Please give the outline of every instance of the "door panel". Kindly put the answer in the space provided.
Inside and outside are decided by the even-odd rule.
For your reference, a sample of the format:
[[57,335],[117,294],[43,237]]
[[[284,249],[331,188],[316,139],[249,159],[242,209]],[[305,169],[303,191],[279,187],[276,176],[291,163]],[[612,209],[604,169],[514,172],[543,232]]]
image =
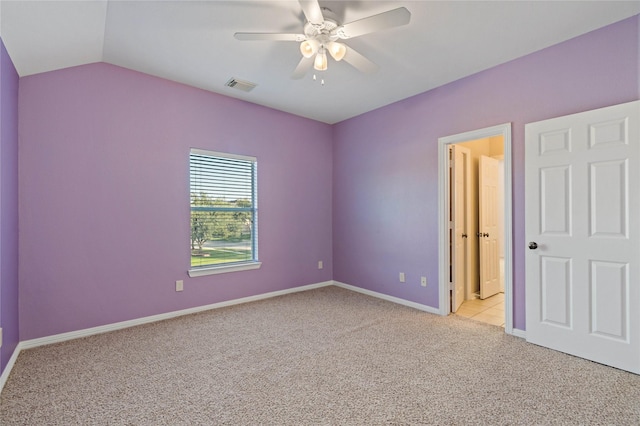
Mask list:
[[589,184],[590,194],[590,235],[597,237],[627,238],[628,219],[626,205],[626,200],[628,195],[627,180],[628,160],[616,160],[605,162],[595,162],[590,164],[590,180]]
[[640,192],[630,189],[630,182],[640,182],[640,101],[629,103],[526,125],[525,162],[525,204],[527,241],[537,243],[526,254],[526,327],[527,341],[640,374],[640,309],[629,309],[640,301]]
[[571,327],[571,303],[570,305],[572,284],[571,275],[571,259],[558,257],[541,256],[540,260],[541,270],[541,281],[540,285],[541,295],[541,318],[544,323],[551,325],[569,328]]
[[540,198],[541,202],[540,207],[540,232],[543,234],[570,235],[571,225],[571,199],[569,195],[571,187],[570,179],[571,173],[571,166],[558,166],[554,167],[541,168],[540,173]]
[[451,311],[455,313],[463,302],[465,298],[465,288],[468,284],[468,240],[467,236],[468,232],[469,201],[468,197],[470,164],[470,150],[461,146],[451,145],[452,172],[452,191],[451,198],[452,202],[451,213],[453,221],[452,227],[453,231],[452,269],[453,273],[452,280]]
[[627,323],[630,319],[628,315],[628,263],[593,261],[591,263],[590,290],[592,303],[591,316],[591,333],[623,341],[628,341]]
[[496,294],[500,291],[499,251],[498,238],[498,195],[499,161],[486,156],[480,156],[479,165],[479,239],[480,275],[480,298],[484,299]]

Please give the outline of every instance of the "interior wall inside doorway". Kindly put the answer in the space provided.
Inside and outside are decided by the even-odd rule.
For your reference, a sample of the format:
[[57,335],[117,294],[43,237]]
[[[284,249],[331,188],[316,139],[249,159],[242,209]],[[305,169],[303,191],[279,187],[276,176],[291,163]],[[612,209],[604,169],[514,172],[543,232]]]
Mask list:
[[[465,294],[465,299],[469,300],[474,298],[474,294],[480,291],[479,251],[478,240],[476,236],[479,231],[479,193],[478,189],[479,159],[482,155],[491,157],[501,160],[501,169],[499,195],[498,217],[499,233],[498,237],[500,258],[504,259],[504,150],[504,138],[500,135],[456,144],[469,149],[471,154],[470,193],[471,191],[469,211],[473,216],[471,221],[471,229],[468,230],[468,234],[472,243],[468,246],[469,265],[468,272],[470,279],[469,283],[470,285]],[[504,281],[502,278],[501,283],[501,288],[504,292]],[[505,269],[501,268],[501,272]]]

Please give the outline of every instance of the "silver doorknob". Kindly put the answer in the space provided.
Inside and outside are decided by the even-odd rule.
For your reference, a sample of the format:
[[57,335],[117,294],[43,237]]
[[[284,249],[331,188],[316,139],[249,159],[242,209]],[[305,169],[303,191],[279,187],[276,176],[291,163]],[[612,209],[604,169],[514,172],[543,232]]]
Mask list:
[[483,237],[489,237],[489,234],[487,233],[483,233]]
[[528,244],[528,248],[532,250],[534,250],[538,248],[538,244],[535,242],[531,242]]

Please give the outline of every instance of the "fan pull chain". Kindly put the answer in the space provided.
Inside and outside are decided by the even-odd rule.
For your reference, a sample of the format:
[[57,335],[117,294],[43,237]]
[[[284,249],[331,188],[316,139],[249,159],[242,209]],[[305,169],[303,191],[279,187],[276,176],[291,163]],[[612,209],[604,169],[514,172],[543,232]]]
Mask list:
[[[321,86],[324,86],[325,84],[325,83],[324,79],[321,79],[320,82],[321,82]],[[317,81],[317,77],[316,74],[313,74],[313,80],[316,81]]]

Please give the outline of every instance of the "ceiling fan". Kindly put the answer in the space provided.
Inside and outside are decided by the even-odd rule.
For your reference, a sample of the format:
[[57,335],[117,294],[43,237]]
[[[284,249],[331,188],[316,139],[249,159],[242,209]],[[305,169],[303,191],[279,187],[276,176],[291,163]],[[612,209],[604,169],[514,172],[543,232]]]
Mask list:
[[259,33],[237,32],[233,35],[236,39],[244,41],[262,40],[275,41],[292,41],[300,43],[299,47],[303,56],[292,74],[292,79],[299,79],[305,76],[312,65],[318,71],[327,70],[328,64],[327,52],[336,61],[343,60],[362,72],[369,73],[377,70],[378,66],[346,44],[336,41],[349,39],[385,29],[404,25],[409,23],[411,14],[406,8],[401,7],[345,24],[340,24],[335,14],[327,8],[321,8],[317,0],[299,0],[306,20],[304,24],[303,34],[289,33]]

